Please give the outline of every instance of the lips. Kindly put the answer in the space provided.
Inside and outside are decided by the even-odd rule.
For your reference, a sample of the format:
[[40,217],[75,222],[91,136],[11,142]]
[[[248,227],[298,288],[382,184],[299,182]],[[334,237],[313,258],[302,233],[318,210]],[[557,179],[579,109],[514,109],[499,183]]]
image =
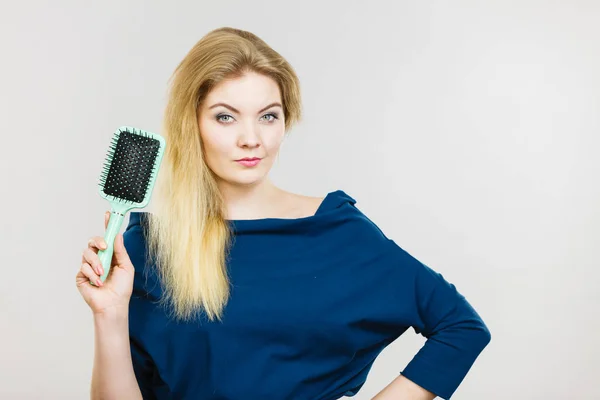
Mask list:
[[246,167],[253,167],[259,164],[261,160],[260,158],[243,158],[245,159],[236,160],[236,162]]
[[257,157],[253,157],[251,158],[244,158],[236,160],[237,161],[257,161],[261,159]]

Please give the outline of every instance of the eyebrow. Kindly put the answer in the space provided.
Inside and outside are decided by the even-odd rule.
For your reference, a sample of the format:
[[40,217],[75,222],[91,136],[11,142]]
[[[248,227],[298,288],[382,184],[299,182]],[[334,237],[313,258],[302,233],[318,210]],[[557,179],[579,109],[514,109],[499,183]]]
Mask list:
[[[220,106],[222,106],[231,110],[236,113],[240,112],[235,108],[225,103],[220,102],[215,104],[214,104],[208,108],[211,109]],[[282,105],[278,102],[273,102],[265,107],[258,111],[258,113],[260,113],[272,107],[277,106],[282,108]]]

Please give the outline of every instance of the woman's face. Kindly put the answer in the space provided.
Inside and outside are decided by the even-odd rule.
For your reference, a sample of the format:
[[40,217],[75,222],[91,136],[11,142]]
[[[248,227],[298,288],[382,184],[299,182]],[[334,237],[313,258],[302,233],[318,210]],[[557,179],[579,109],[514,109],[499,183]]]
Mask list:
[[[242,77],[222,82],[212,89],[199,109],[199,127],[203,144],[206,163],[220,181],[235,185],[250,185],[258,182],[268,175],[284,137],[285,124],[279,88],[275,81],[268,77],[254,73],[247,73]],[[238,161],[245,158],[257,158],[261,161],[243,163]]]

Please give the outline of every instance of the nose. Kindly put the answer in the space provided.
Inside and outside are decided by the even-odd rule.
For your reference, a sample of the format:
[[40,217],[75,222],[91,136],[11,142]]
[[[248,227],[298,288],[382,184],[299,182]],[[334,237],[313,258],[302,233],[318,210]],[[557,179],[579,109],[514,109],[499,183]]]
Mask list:
[[256,147],[260,145],[260,127],[257,126],[251,123],[249,123],[242,128],[239,136],[238,143],[239,147]]

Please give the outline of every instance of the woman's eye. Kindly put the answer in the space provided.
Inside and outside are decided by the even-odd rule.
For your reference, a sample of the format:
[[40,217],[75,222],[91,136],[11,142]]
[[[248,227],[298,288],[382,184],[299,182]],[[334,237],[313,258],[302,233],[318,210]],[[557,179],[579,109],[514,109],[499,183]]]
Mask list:
[[273,113],[268,113],[270,114],[266,114],[265,117],[270,116],[274,118],[272,119],[270,119],[269,122],[273,122],[274,120],[278,119],[277,115]]
[[219,122],[227,122],[229,121],[225,121],[220,118],[233,118],[229,115],[219,115],[216,117]]

